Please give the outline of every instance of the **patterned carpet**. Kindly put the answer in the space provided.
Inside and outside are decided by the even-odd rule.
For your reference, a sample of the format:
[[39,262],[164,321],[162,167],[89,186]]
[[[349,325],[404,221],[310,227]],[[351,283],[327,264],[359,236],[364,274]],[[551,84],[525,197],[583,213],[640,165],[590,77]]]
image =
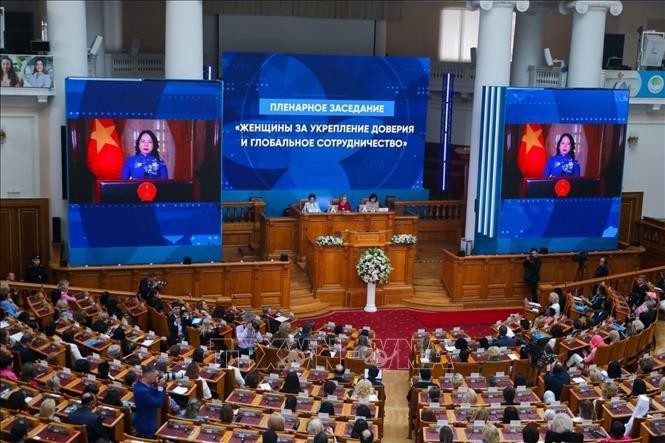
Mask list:
[[306,319],[308,321],[314,321],[317,328],[328,322],[344,325],[348,324],[358,327],[368,326],[375,331],[378,338],[376,345],[381,352],[381,366],[387,369],[408,369],[408,361],[410,350],[410,336],[419,329],[424,329],[432,331],[436,328],[450,329],[456,326],[462,327],[467,334],[475,338],[493,334],[490,327],[495,321],[507,318],[509,314],[518,312],[517,309],[471,310],[457,312],[428,312],[405,308],[380,308],[377,313],[367,313],[361,310],[349,310],[332,312],[325,315]]

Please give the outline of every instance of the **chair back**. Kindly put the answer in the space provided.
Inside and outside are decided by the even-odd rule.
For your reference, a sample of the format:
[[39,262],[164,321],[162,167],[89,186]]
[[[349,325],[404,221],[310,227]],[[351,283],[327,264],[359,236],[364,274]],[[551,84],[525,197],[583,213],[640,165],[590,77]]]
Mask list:
[[512,367],[510,375],[513,382],[515,381],[518,375],[523,375],[527,380],[528,385],[529,370],[531,365],[530,359],[520,359],[512,361]]
[[595,365],[601,366],[605,366],[609,363],[610,355],[614,355],[619,356],[615,353],[616,343],[596,348],[595,356],[593,361]]
[[486,377],[490,375],[494,375],[498,372],[502,372],[505,374],[510,374],[511,360],[505,361],[485,361],[481,366],[480,370],[480,374]]
[[195,347],[193,348],[198,348],[201,344],[201,336],[198,329],[194,327],[188,326],[186,328],[187,338],[189,345]]
[[610,355],[616,356],[622,363],[626,361],[626,350],[628,342],[628,340],[627,339],[623,339],[613,344],[612,354]]
[[472,373],[476,373],[480,372],[480,363],[476,362],[475,363],[465,362],[453,362],[453,371],[461,374],[466,377],[471,375]]

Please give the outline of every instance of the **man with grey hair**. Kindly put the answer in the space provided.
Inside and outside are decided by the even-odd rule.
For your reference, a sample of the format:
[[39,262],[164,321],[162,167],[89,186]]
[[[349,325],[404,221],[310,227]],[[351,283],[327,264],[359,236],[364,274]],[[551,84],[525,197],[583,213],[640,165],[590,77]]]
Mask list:
[[584,438],[584,434],[573,431],[573,421],[567,414],[561,413],[557,413],[552,420],[551,425],[551,429],[547,431],[545,438],[545,442],[583,442]]
[[121,348],[119,344],[111,344],[107,350],[107,356],[112,359],[119,359],[122,357],[121,352]]

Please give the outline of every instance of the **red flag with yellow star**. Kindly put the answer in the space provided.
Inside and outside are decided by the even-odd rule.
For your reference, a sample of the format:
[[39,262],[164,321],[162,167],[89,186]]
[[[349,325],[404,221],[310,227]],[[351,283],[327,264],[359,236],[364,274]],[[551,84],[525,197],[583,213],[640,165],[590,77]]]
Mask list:
[[524,178],[538,178],[543,177],[544,170],[547,162],[547,154],[545,150],[545,144],[543,131],[540,124],[526,124],[523,131],[517,159],[519,168]]
[[124,160],[119,138],[114,120],[110,119],[95,119],[93,122],[87,150],[87,163],[90,170],[98,179],[105,180],[115,180],[120,179]]

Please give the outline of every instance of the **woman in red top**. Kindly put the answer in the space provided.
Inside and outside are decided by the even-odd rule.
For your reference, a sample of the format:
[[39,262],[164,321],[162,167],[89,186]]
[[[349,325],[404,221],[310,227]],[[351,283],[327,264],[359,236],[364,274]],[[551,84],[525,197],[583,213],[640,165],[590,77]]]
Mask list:
[[341,212],[350,212],[352,211],[352,207],[345,194],[341,194],[338,205],[338,210]]

